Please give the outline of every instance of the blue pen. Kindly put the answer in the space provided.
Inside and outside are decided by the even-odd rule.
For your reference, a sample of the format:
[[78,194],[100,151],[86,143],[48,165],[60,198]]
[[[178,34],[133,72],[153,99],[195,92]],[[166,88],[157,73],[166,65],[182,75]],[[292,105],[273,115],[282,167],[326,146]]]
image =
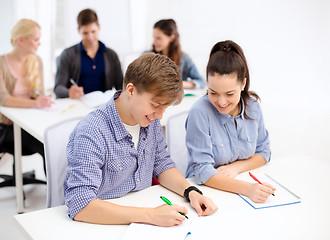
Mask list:
[[42,96],[44,95],[35,89],[33,89],[33,92],[40,96]]
[[70,77],[70,81],[72,85],[77,86],[79,85],[71,78]]
[[[33,92],[39,96],[43,96],[45,95],[35,89],[33,89]],[[55,102],[51,100],[51,103],[54,104]]]

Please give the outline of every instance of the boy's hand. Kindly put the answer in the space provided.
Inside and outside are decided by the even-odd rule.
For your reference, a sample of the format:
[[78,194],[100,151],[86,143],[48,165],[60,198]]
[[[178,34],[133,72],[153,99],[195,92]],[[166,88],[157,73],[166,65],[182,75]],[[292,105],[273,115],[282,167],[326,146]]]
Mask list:
[[217,211],[218,207],[215,205],[211,199],[207,197],[202,195],[195,191],[191,191],[189,194],[189,197],[191,205],[196,211],[198,214],[198,216],[205,216],[210,215]]
[[176,225],[180,225],[186,218],[178,212],[181,212],[185,214],[187,214],[188,211],[185,207],[174,204],[172,205],[167,205],[165,204],[158,207],[152,209],[151,224],[158,225],[156,226],[168,227]]
[[74,99],[78,99],[82,96],[84,95],[83,88],[83,87],[76,86],[72,85],[69,89],[69,98]]

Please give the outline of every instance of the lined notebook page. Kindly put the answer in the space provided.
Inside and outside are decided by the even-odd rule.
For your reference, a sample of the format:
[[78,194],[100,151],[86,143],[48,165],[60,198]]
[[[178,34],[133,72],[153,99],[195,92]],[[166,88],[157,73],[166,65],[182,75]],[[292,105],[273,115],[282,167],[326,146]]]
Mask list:
[[[262,182],[265,182],[271,184],[274,188],[275,186],[276,190],[274,193],[275,196],[270,195],[266,201],[265,203],[256,203],[254,202],[249,198],[245,196],[238,194],[241,198],[254,208],[257,209],[267,208],[293,204],[302,202],[301,201],[301,199],[293,194],[288,190],[282,187],[284,183],[279,183],[282,185],[280,185],[274,181],[266,175],[264,174],[258,175],[254,174],[256,178]],[[247,174],[243,174],[245,175],[239,175],[236,179],[242,180],[253,183],[255,183],[255,181]]]

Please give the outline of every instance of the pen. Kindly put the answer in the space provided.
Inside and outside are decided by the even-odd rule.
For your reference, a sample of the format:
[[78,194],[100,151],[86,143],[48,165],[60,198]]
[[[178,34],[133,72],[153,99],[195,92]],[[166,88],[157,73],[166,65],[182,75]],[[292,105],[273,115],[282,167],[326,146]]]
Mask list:
[[[172,204],[166,197],[162,196],[159,197],[167,204],[169,205],[173,205]],[[183,212],[179,212],[180,214],[184,216],[188,219],[188,218]]]
[[[264,185],[250,172],[249,171],[249,175],[257,182],[262,185]],[[271,195],[276,196],[274,194]]]
[[35,89],[33,89],[33,92],[38,95],[41,96],[43,96],[43,94]]
[[[35,89],[33,89],[33,92],[39,96],[43,96],[45,95]],[[54,104],[55,102],[51,100],[51,103]]]
[[79,85],[71,78],[70,77],[70,81],[72,85],[77,86]]

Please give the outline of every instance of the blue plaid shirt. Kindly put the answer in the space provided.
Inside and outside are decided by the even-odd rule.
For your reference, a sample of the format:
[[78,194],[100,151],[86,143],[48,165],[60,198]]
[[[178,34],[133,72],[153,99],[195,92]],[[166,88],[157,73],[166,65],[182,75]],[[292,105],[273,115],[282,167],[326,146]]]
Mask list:
[[157,119],[145,128],[141,127],[138,148],[135,148],[131,136],[127,131],[121,121],[116,108],[114,100],[122,93],[119,90],[109,102],[91,113],[81,120],[72,133],[67,146],[68,171],[64,185],[65,204],[67,205],[69,218],[72,218],[94,199],[106,199],[120,197],[132,191],[139,191],[152,185],[152,177],[157,177],[166,170],[175,166],[166,149],[167,146],[162,134],[162,129],[159,120]]

